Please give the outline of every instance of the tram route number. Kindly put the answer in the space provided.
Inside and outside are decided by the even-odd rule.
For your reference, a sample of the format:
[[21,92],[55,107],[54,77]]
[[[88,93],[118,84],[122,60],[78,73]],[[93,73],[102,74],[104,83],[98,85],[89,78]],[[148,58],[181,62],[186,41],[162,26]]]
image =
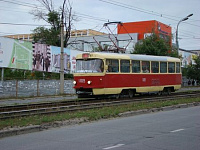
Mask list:
[[160,80],[158,79],[152,79],[152,85],[160,85]]

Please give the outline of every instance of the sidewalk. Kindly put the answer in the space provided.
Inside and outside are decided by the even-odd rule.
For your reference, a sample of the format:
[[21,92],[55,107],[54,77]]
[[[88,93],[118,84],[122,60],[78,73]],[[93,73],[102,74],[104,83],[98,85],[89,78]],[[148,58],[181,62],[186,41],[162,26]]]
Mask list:
[[10,98],[0,99],[0,106],[7,105],[11,105],[24,104],[33,103],[48,102],[59,101],[68,100],[72,100],[77,99],[77,96],[75,95],[66,95],[62,96],[47,96],[41,97],[25,98],[21,98],[15,99],[17,98],[8,99]]

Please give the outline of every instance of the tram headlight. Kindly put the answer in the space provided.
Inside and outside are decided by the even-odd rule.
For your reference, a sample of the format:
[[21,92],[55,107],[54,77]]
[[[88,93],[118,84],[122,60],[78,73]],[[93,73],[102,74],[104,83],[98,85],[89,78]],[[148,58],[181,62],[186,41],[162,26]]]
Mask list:
[[93,81],[90,81],[86,82],[90,85],[92,82]]
[[73,81],[73,83],[75,86],[77,82],[75,81]]

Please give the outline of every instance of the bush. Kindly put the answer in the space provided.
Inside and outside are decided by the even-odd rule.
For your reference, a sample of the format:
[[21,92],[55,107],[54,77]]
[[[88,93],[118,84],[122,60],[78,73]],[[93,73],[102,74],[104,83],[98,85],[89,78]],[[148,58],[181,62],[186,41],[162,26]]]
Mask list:
[[[45,72],[35,71],[25,70],[15,69],[5,68],[4,71],[4,80],[15,80],[30,79],[28,80],[35,79],[39,79],[37,80],[46,79],[60,79],[60,74],[58,73]],[[64,77],[66,79],[73,79],[73,74],[65,74]],[[0,76],[1,78],[1,73],[2,71],[1,69]]]

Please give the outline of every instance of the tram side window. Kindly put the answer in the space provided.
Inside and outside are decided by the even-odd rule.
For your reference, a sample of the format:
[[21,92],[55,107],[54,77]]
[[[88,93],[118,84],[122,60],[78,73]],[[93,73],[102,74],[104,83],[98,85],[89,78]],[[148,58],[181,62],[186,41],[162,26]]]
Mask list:
[[130,61],[128,60],[121,60],[120,63],[120,69],[122,73],[130,73]]
[[169,62],[168,65],[168,73],[175,73],[175,63],[173,62]]
[[176,73],[180,73],[180,63],[178,62],[176,62]]
[[149,73],[150,71],[150,62],[148,61],[142,61],[142,72],[145,73]]
[[108,67],[108,72],[119,72],[119,61],[115,59],[108,59],[106,60],[106,64]]
[[134,60],[132,60],[132,72],[135,73],[140,73],[140,61]]
[[160,73],[167,73],[167,62],[160,62]]
[[152,60],[151,65],[151,72],[154,73],[159,73],[159,62],[153,62]]

